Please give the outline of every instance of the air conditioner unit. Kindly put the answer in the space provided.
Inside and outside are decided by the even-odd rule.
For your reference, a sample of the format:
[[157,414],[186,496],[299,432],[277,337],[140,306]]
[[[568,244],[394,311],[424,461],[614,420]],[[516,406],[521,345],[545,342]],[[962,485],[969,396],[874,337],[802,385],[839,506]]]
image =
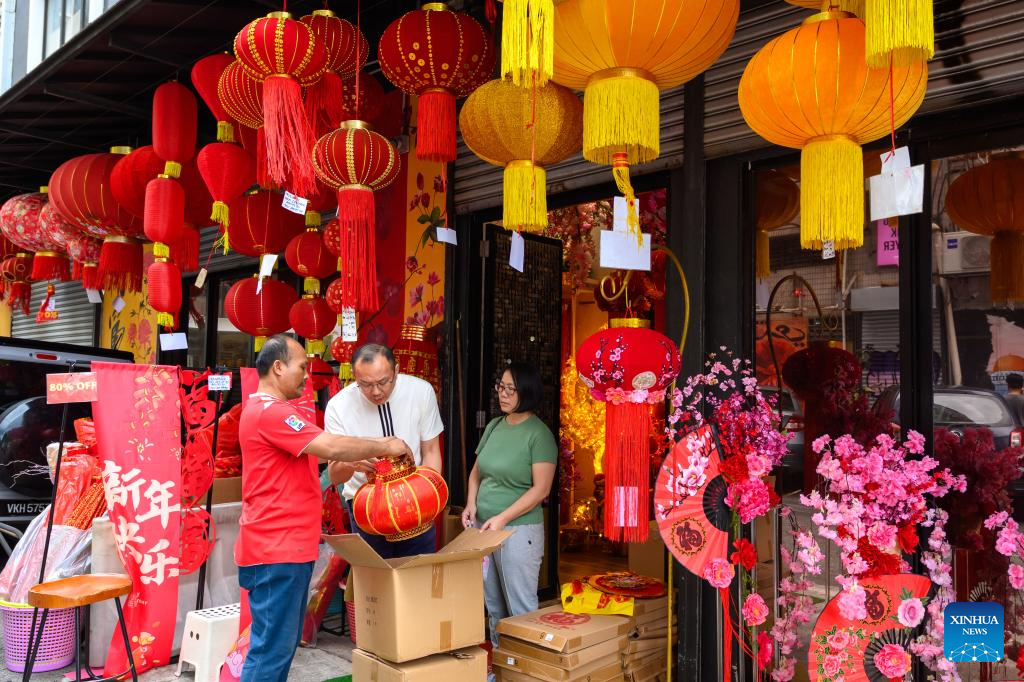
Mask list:
[[979,235],[964,231],[936,233],[936,251],[941,259],[941,273],[949,275],[980,273],[990,271],[990,250],[991,238],[984,235]]

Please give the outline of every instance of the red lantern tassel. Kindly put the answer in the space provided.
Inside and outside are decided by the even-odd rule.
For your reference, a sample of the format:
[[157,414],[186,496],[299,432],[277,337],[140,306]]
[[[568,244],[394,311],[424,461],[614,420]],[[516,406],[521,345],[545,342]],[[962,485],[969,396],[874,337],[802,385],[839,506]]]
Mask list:
[[142,288],[143,260],[143,251],[142,244],[135,240],[125,237],[109,237],[104,240],[101,250],[98,275],[103,284],[103,289],[115,289],[126,291],[139,292]]
[[651,426],[650,409],[648,404],[626,403],[608,404],[606,409],[605,506],[604,524],[606,537],[614,541],[641,542],[646,541],[648,535],[649,491],[649,434]]
[[375,230],[375,204],[373,191],[363,186],[348,186],[338,190],[338,218],[341,230],[340,247],[340,262],[344,264],[341,275],[343,280],[342,297],[343,307],[353,307],[358,311],[375,311],[379,306],[376,269]]
[[19,308],[25,316],[29,315],[29,309],[31,297],[31,285],[28,281],[18,280],[10,283],[9,285],[7,302],[12,309]]
[[456,158],[456,101],[453,94],[445,90],[426,90],[419,96],[418,103],[416,156],[421,160],[440,162],[454,162]]
[[290,180],[293,193],[306,198],[316,192],[315,178],[311,155],[315,140],[303,108],[301,85],[293,77],[285,75],[271,75],[263,81],[263,95],[264,127],[266,134],[267,169],[269,178],[276,186],[283,187]]
[[343,93],[342,79],[334,71],[326,71],[319,81],[306,89],[305,102],[305,110],[307,118],[314,132],[317,139],[338,127],[344,114]]
[[40,281],[51,280],[68,281],[70,277],[69,263],[67,258],[55,252],[49,251],[40,251],[35,254],[32,264],[31,279]]
[[97,263],[83,263],[81,266],[81,273],[80,277],[82,282],[83,288],[87,289],[100,290],[102,287],[102,279],[99,275],[99,268]]
[[195,229],[185,224],[182,239],[170,245],[170,259],[179,267],[182,272],[190,272],[199,270],[199,232]]

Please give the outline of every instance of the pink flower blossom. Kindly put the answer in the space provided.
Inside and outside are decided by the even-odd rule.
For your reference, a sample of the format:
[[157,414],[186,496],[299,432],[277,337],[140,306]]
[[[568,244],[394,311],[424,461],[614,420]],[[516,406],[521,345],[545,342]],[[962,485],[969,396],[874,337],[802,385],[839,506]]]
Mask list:
[[842,670],[843,657],[836,655],[825,655],[823,663],[824,674],[829,678],[833,678],[839,674]]
[[755,518],[764,514],[771,508],[770,496],[766,485],[762,479],[750,479],[745,481],[734,483],[729,486],[729,492],[726,498],[726,504],[739,514],[742,523],[748,523]]
[[924,618],[925,614],[925,609],[920,599],[916,598],[910,598],[902,601],[898,607],[897,616],[901,626],[912,628],[918,626]]
[[786,658],[780,664],[772,673],[771,676],[774,682],[788,682],[793,679],[795,672],[795,659],[791,658]]
[[866,604],[866,593],[854,579],[838,596],[837,601],[840,613],[844,619],[853,621],[857,620],[861,620],[867,617]]
[[746,456],[746,460],[749,474],[753,477],[760,478],[768,474],[771,468],[771,461],[766,457],[756,453],[751,453]]
[[757,626],[762,624],[766,621],[769,614],[769,609],[764,599],[758,593],[752,593],[746,598],[742,607],[742,615],[747,624],[751,626]]
[[886,549],[894,547],[896,543],[897,533],[896,527],[882,522],[876,522],[868,529],[867,538],[873,545],[880,549]]
[[727,559],[716,558],[705,567],[703,577],[714,587],[719,589],[726,588],[731,584],[734,576],[734,569],[731,563]]
[[1011,586],[1018,591],[1024,588],[1024,567],[1018,564],[1011,564],[1008,570],[1008,575]]
[[852,639],[849,632],[847,630],[843,629],[827,637],[827,644],[830,650],[834,653],[839,653],[846,649],[850,644]]
[[901,678],[910,670],[911,664],[911,656],[902,646],[895,644],[886,644],[876,653],[873,659],[876,667],[882,675],[888,678]]
[[764,670],[771,661],[774,651],[774,644],[768,632],[763,631],[758,634],[757,641],[757,662],[759,671]]
[[820,454],[827,446],[831,441],[831,439],[829,435],[824,435],[813,441],[812,446],[813,451]]

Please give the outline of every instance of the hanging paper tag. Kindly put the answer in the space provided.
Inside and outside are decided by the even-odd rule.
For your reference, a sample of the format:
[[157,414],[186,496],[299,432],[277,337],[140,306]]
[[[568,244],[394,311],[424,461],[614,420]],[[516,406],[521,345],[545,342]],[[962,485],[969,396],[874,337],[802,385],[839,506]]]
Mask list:
[[207,385],[208,391],[218,391],[225,392],[231,390],[231,383],[232,378],[231,374],[211,374],[207,379]]
[[268,277],[272,274],[274,266],[278,257],[277,254],[267,254],[262,256],[258,278],[256,294],[259,295],[262,289],[262,280]]
[[628,232],[628,227],[627,221],[628,215],[628,203],[625,197],[619,196],[615,196],[613,202],[613,215],[612,230],[616,232]]
[[642,234],[642,243],[638,243],[636,235],[624,230],[620,230],[600,230],[600,266],[605,268],[649,271],[651,267],[651,235],[647,233]]
[[835,259],[835,246],[834,241],[829,240],[822,243],[822,259],[826,260]]
[[525,242],[522,236],[519,232],[513,232],[511,236],[511,240],[509,258],[509,265],[520,273],[524,272],[524,258]]
[[206,268],[200,268],[196,278],[194,286],[198,289],[202,289],[205,283],[206,278],[208,274]]
[[918,213],[923,209],[924,165],[917,165],[912,167],[898,170],[894,174],[872,176],[869,181],[871,220],[882,220],[887,218]]
[[114,301],[112,305],[115,312],[120,312],[125,308],[126,303],[122,297],[118,296]]
[[95,304],[101,304],[103,300],[102,292],[100,290],[92,289],[86,289],[87,298],[90,303]]
[[436,228],[437,234],[437,238],[439,242],[457,245],[457,232],[453,229],[440,226]]
[[356,312],[354,308],[343,308],[341,316],[341,333],[343,341],[353,343],[358,340],[358,329],[356,316]]
[[900,170],[909,169],[911,165],[910,161],[909,148],[905,146],[898,148],[894,152],[890,150],[880,155],[881,162],[881,169],[880,173],[883,175],[890,175]]
[[187,350],[187,335],[183,332],[175,333],[160,333],[160,346],[162,351],[183,350]]
[[282,203],[282,207],[289,211],[299,215],[305,215],[308,202],[307,198],[302,198],[286,191]]

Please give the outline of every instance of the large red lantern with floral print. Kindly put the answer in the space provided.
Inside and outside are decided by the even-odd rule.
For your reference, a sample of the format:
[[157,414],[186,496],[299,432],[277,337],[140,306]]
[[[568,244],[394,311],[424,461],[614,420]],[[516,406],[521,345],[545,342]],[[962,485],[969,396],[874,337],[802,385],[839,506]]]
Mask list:
[[232,119],[221,102],[218,93],[218,87],[221,76],[228,65],[234,62],[234,58],[228,53],[218,53],[202,58],[195,63],[191,71],[191,81],[217,122],[217,142],[234,142],[234,133]]
[[302,88],[314,85],[322,76],[328,65],[326,50],[307,25],[294,19],[286,12],[272,12],[265,17],[252,21],[237,34],[234,43],[234,52],[239,64],[254,78],[262,83],[263,105],[268,176],[278,186],[283,186],[288,176],[292,176],[293,190],[302,197],[313,190],[314,172],[308,156],[315,138],[303,108]]
[[646,328],[649,324],[645,319],[612,319],[610,328],[592,335],[583,342],[577,354],[577,366],[581,380],[588,386],[593,397],[606,403],[605,497],[604,534],[614,541],[641,542],[647,539],[649,520],[649,473],[651,406],[664,402],[666,390],[678,374],[680,367],[680,355],[674,343],[661,333]]
[[283,252],[292,238],[304,230],[304,217],[281,207],[282,195],[268,190],[262,190],[239,197],[229,204],[232,223],[230,234],[230,248],[245,255],[256,257]]
[[314,294],[306,294],[299,300],[293,304],[289,312],[289,319],[292,329],[306,340],[307,355],[321,355],[324,351],[323,338],[330,334],[337,324],[337,317],[323,298]]
[[36,280],[57,280],[66,281],[70,275],[69,262],[65,254],[63,243],[54,238],[53,234],[42,225],[41,220],[42,211],[49,204],[45,186],[41,192],[19,195],[7,200],[0,209],[0,229],[8,239],[20,249],[34,252],[32,278]]
[[307,116],[317,137],[338,126],[340,122],[350,117],[344,116],[342,102],[343,79],[359,71],[365,62],[368,51],[368,42],[358,27],[347,21],[338,17],[329,9],[319,9],[299,20],[308,26],[316,38],[323,44],[327,54],[327,68],[320,80],[308,88],[305,94],[305,104]]
[[82,282],[83,288],[97,290],[103,287],[98,275],[99,271],[99,263],[102,241],[83,234],[79,234],[69,239],[67,247],[68,254],[72,261],[72,278]]
[[394,542],[418,536],[431,528],[436,517],[444,508],[448,499],[448,488],[441,474],[433,469],[424,466],[414,467],[396,460],[387,459],[377,462],[374,480],[363,485],[357,492],[352,502],[353,516],[360,528],[367,533],[384,536],[386,540]]
[[491,78],[497,55],[491,36],[481,24],[468,15],[449,11],[444,2],[432,2],[405,14],[390,24],[383,34],[378,49],[378,59],[385,77],[404,92],[418,96],[416,155],[420,160],[451,162],[456,158],[455,98],[464,97]]
[[231,323],[241,331],[255,337],[255,351],[259,350],[268,336],[285,332],[290,328],[289,314],[291,307],[298,298],[293,288],[275,279],[265,277],[260,286],[258,276],[240,280],[230,287],[225,297],[224,306],[225,314]]

